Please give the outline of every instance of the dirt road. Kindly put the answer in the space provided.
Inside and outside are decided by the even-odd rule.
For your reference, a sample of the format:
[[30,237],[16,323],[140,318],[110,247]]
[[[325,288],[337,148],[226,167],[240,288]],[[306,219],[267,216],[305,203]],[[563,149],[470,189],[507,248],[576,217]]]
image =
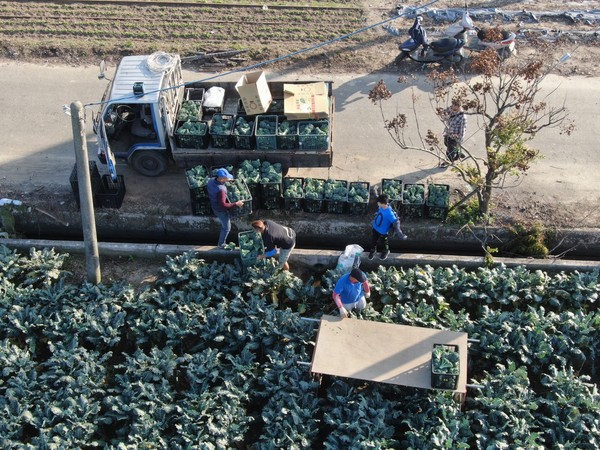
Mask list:
[[[3,113],[0,117],[0,128],[3,132],[3,150],[0,154],[0,197],[17,197],[30,201],[45,201],[47,209],[74,207],[68,179],[74,163],[70,117],[63,113],[62,106],[76,100],[88,103],[100,100],[107,82],[96,79],[98,71],[95,67],[44,66],[3,61],[0,65],[0,82],[6,91],[0,100]],[[600,115],[600,78],[549,76],[544,87],[548,91],[555,91],[551,98],[555,103],[565,102],[578,128],[572,136],[561,135],[558,130],[550,130],[539,135],[532,144],[544,153],[544,159],[534,164],[528,175],[520,185],[498,194],[496,205],[511,214],[530,219],[550,220],[559,225],[566,220],[570,226],[597,226],[600,191],[597,175],[600,169],[600,154],[597,150],[597,119]],[[376,185],[383,178],[399,178],[408,183],[432,181],[451,185],[453,189],[466,189],[450,171],[438,168],[435,158],[418,152],[400,152],[385,132],[377,109],[368,99],[368,93],[377,81],[384,78],[394,93],[394,98],[387,106],[390,114],[410,101],[411,91],[401,89],[394,74],[345,74],[341,75],[314,75],[314,79],[333,79],[336,99],[336,114],[334,166],[329,169],[293,169],[289,175],[324,177],[366,181]],[[126,176],[127,194],[123,209],[140,211],[150,207],[163,212],[188,214],[189,198],[183,172],[173,167],[166,176],[157,179],[146,179],[120,164],[118,170]],[[425,85],[417,80],[415,84],[420,93],[418,110],[422,112],[422,126],[434,130],[440,127],[429,103]],[[481,135],[472,124],[466,146],[477,154],[481,151]],[[296,74],[279,74],[268,72],[268,79],[297,78]],[[202,74],[187,71],[184,76],[187,81],[202,79]],[[88,134],[90,158],[94,158],[95,148],[93,136]],[[87,109],[88,131],[91,132],[92,108]]]

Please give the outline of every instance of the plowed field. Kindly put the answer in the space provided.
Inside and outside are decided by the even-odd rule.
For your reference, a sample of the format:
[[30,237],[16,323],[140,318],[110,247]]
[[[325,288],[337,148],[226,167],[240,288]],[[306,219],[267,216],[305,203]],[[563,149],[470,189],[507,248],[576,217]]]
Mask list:
[[[291,53],[302,52],[272,65],[282,68],[337,72],[414,71],[415,65],[407,61],[397,68],[393,63],[401,38],[393,38],[378,26],[352,34],[390,17],[395,13],[397,2],[382,0],[301,0],[294,2],[264,0],[254,3],[242,0],[226,4],[220,1],[133,1],[121,0],[41,1],[0,1],[0,56],[16,59],[75,64],[96,62],[102,58],[116,59],[129,54],[143,54],[159,50],[179,53],[183,56],[228,49],[245,50],[237,59],[223,61],[224,66],[242,66],[278,58]],[[525,57],[533,50],[542,48],[559,56],[580,44],[586,49],[578,48],[577,63],[560,71],[595,76],[600,58],[598,34],[582,39],[559,32],[573,30],[596,32],[599,24],[579,20],[541,18],[533,27],[548,29],[559,37],[541,40],[522,31],[533,26],[521,19],[500,25],[519,34],[518,48]],[[600,2],[512,1],[470,1],[469,8],[491,8],[534,11],[600,9]],[[429,7],[439,9],[463,6],[451,1],[438,1]],[[413,19],[397,19],[392,24],[400,29],[408,29]],[[438,32],[444,25],[427,22],[428,31]],[[343,40],[336,39],[349,34],[353,35]],[[335,39],[333,44],[321,45]]]

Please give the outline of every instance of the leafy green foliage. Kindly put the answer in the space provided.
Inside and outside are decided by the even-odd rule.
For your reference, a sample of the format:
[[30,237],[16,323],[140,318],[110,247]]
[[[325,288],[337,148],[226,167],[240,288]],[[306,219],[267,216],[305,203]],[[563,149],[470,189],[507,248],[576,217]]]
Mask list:
[[319,279],[304,280],[271,264],[252,267],[205,262],[190,252],[167,260],[156,284],[139,292],[124,285],[66,285],[61,268],[64,258],[52,252],[31,252],[27,258],[0,246],[0,448],[299,448],[399,448],[426,449],[548,448],[591,449],[600,446],[600,399],[597,389],[600,349],[599,272],[551,274],[519,268],[483,268],[470,272],[453,267],[380,268],[368,274],[372,291],[363,319],[464,331],[480,342],[470,346],[467,379],[483,389],[471,389],[463,406],[448,393],[326,377],[319,388],[302,364],[311,360],[316,330],[311,322],[303,321],[294,310],[315,316],[332,309],[331,290],[340,274],[331,270]]

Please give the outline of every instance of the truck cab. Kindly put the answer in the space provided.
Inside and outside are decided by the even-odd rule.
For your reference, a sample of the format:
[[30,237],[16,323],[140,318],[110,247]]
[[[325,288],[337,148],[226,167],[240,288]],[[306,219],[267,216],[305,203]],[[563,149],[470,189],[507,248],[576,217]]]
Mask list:
[[[202,165],[207,167],[239,164],[245,160],[261,160],[281,164],[285,172],[291,167],[331,167],[333,155],[333,113],[335,109],[332,82],[321,82],[320,95],[327,97],[324,103],[328,131],[325,136],[296,136],[295,140],[286,140],[274,135],[261,140],[260,146],[255,128],[242,144],[233,138],[233,130],[229,130],[227,136],[211,132],[215,116],[247,117],[236,82],[228,81],[194,81],[187,83],[183,81],[180,56],[158,52],[150,55],[128,56],[123,58],[105,92],[98,113],[94,119],[94,131],[97,137],[99,159],[116,176],[114,168],[115,158],[125,160],[139,174],[154,177],[164,174],[172,161],[181,169]],[[300,81],[273,81],[267,83],[272,102],[264,113],[253,113],[256,125],[262,116],[277,117],[275,123],[293,120],[299,130],[304,120],[311,120],[312,115],[305,119],[291,117],[292,111],[285,114],[285,98],[294,84],[302,85],[314,82]],[[188,122],[204,122],[206,133],[198,139],[185,139],[180,132]],[[197,119],[177,120],[187,101],[200,106]],[[221,93],[216,104],[206,101],[210,91]],[[313,105],[315,101],[298,102]],[[269,146],[262,144],[267,139]],[[291,89],[300,92],[304,89]]]
[[116,158],[124,160],[138,172],[146,176],[159,176],[165,173],[169,164],[170,137],[175,123],[176,113],[182,101],[183,85],[179,55],[165,55],[157,62],[148,56],[125,56],[118,67],[114,78],[107,87],[94,124],[94,130],[98,139],[98,156],[101,162],[106,163]]

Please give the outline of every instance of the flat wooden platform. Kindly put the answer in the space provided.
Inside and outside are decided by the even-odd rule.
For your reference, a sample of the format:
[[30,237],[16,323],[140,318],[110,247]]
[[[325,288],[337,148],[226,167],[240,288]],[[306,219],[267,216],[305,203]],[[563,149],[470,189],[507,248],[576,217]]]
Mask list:
[[466,393],[467,371],[467,333],[376,322],[349,318],[344,319],[325,315],[321,320],[311,367],[313,373],[333,375],[414,387],[431,389],[431,355],[433,344],[453,344],[459,346],[460,360],[460,374],[457,388],[455,392]]

